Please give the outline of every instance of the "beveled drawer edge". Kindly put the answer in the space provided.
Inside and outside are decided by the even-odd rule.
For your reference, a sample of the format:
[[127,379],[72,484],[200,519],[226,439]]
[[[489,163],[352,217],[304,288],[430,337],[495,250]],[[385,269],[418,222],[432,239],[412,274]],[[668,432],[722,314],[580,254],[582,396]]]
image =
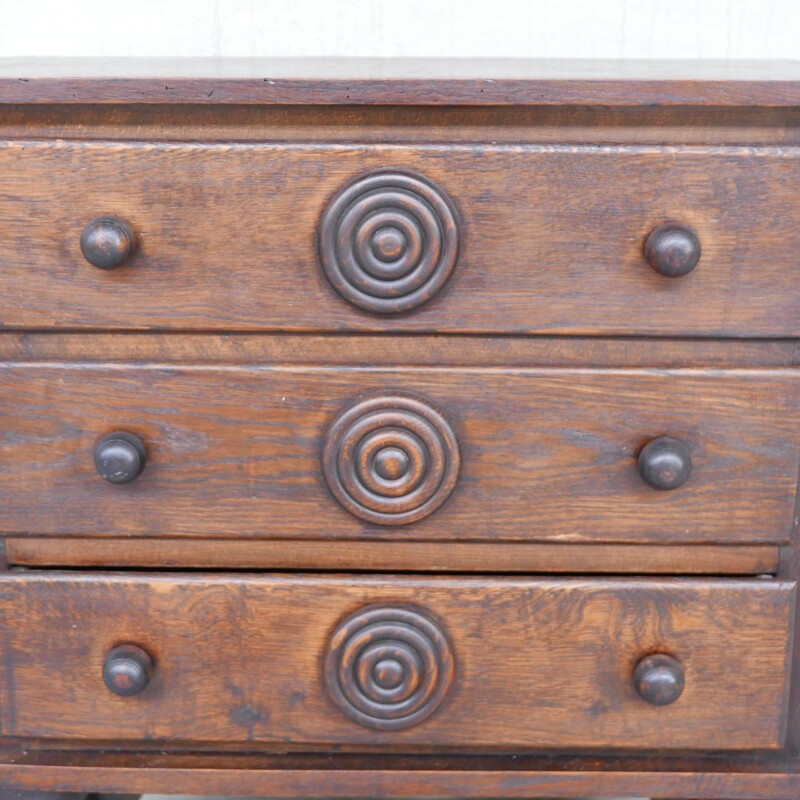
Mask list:
[[376,571],[521,573],[743,575],[775,574],[778,570],[779,548],[775,545],[727,545],[705,544],[671,545],[637,544],[605,544],[474,542],[269,540],[194,539],[190,541],[170,538],[24,537],[8,537],[5,541],[8,566],[40,568],[53,567],[272,569],[369,570]]
[[554,336],[478,336],[467,334],[310,334],[146,332],[0,332],[0,363],[51,362],[104,364],[118,362],[177,364],[302,364],[317,365],[400,364],[414,366],[456,366],[555,367],[770,368],[793,367],[799,362],[797,340],[679,339]]
[[762,769],[720,771],[719,764],[687,762],[668,770],[661,769],[664,760],[639,762],[593,758],[585,769],[578,758],[570,758],[571,767],[559,768],[552,757],[540,759],[520,757],[474,758],[431,756],[427,764],[418,756],[382,756],[378,765],[374,756],[331,755],[253,756],[170,754],[148,755],[108,753],[65,752],[10,753],[0,757],[0,782],[9,789],[25,789],[35,785],[64,791],[96,790],[124,793],[170,793],[177,785],[185,792],[255,797],[306,798],[374,798],[378,788],[383,798],[457,797],[462,798],[568,798],[593,795],[606,797],[667,794],[709,800],[721,797],[759,797],[774,800],[796,800],[800,788],[800,777],[771,763]]

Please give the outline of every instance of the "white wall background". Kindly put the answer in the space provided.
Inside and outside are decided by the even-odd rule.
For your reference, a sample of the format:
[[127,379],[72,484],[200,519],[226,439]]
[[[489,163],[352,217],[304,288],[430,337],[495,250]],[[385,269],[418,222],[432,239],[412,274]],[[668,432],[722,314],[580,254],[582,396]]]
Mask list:
[[332,56],[474,56],[612,58],[800,59],[800,0],[0,0],[0,56]]

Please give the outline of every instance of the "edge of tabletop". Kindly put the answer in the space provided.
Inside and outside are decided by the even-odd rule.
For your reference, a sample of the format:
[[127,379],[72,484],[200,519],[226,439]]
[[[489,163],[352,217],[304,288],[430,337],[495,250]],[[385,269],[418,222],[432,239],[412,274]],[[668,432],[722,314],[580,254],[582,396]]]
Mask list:
[[293,59],[197,58],[152,59],[146,58],[0,58],[0,104],[88,103],[123,104],[408,105],[613,105],[800,106],[800,61],[558,60],[536,59],[312,58]]

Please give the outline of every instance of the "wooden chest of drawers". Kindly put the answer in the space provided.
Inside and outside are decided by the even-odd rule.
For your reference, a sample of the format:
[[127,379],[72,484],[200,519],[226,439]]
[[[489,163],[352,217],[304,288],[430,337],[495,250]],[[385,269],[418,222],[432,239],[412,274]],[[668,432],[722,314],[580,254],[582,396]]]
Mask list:
[[239,63],[148,65],[38,64],[0,63],[0,798],[20,791],[215,794],[285,797],[551,797],[800,798],[800,676],[795,639],[797,488],[800,464],[800,70],[789,64],[699,76],[699,65],[651,75],[555,64]]

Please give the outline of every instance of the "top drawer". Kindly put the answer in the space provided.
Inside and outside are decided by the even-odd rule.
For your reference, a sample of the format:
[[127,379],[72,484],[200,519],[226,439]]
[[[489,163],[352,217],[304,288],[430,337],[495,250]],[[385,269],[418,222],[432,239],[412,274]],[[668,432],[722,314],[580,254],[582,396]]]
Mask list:
[[[34,143],[12,142],[0,146],[0,321],[6,328],[99,328],[471,331],[475,332],[748,336],[800,335],[800,241],[799,162],[794,149],[434,145]],[[702,252],[697,267],[681,277],[665,277],[651,268],[645,256],[647,238],[665,223],[685,226],[696,236]],[[81,235],[90,221],[110,214],[128,222],[137,248],[119,269],[96,269],[81,253]],[[111,229],[109,239],[83,242],[90,250],[124,245],[124,233]],[[684,237],[663,255],[668,260],[693,243]]]

